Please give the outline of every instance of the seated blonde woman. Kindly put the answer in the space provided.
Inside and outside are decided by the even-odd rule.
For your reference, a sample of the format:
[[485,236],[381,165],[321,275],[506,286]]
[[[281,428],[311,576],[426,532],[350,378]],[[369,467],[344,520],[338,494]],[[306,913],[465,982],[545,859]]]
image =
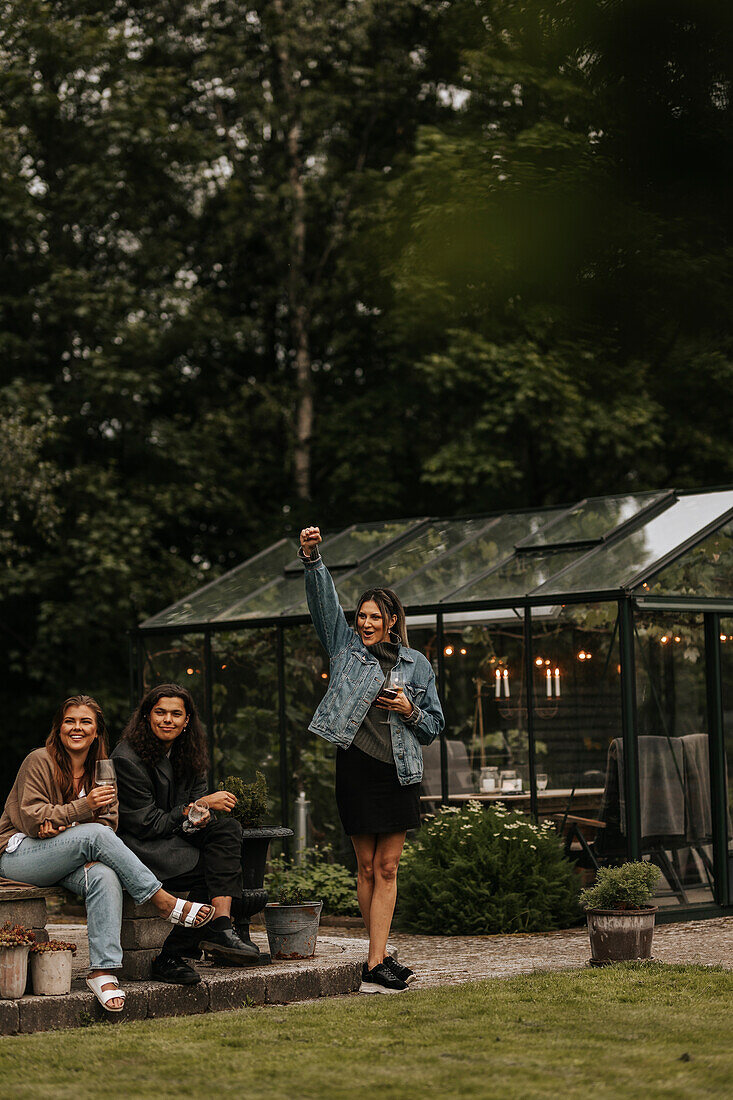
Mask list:
[[67,699],[57,712],[44,747],[32,751],[22,763],[0,818],[0,876],[42,887],[60,884],[86,900],[91,970],[85,981],[107,1012],[123,1011],[125,995],[112,971],[122,967],[122,951],[120,941],[123,889],[139,904],[150,900],[170,923],[194,928],[209,922],[214,907],[185,901],[165,891],[156,876],[116,837],[118,811],[115,785],[95,785],[95,762],[107,758],[107,732],[101,708],[91,696],[79,695]]

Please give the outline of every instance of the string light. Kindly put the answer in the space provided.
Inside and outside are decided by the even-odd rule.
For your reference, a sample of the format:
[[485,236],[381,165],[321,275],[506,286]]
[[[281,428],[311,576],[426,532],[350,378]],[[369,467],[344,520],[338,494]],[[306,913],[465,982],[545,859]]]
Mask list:
[[449,645],[444,648],[444,655],[448,657],[452,656],[454,654],[454,650],[453,646]]
[[324,671],[320,674],[322,680],[327,680],[329,675],[328,672]]
[[585,651],[581,650],[577,655],[577,659],[580,661],[584,661],[587,659],[587,655]]
[[539,667],[543,665],[543,658],[539,657],[535,659],[535,665]]
[[460,652],[460,654],[464,656],[467,655],[467,649],[464,647],[462,647],[459,652]]
[[186,673],[189,675],[193,675],[194,673],[194,669],[190,667],[186,669]]
[[226,670],[227,666],[228,665],[224,664],[220,666],[222,671]]
[[669,642],[669,638],[667,635],[663,635],[660,640],[661,644],[666,644]]
[[724,634],[720,634],[720,641],[722,642],[726,642],[727,640],[727,636]]

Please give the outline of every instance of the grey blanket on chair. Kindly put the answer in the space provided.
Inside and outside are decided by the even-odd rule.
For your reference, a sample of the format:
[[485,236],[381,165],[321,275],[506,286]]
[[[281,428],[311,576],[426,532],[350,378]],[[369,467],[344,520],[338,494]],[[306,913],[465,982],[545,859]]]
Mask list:
[[711,801],[708,738],[706,734],[691,734],[681,738],[683,749],[687,795],[687,807],[686,838],[692,841],[710,840],[712,832],[711,817]]
[[[663,736],[642,736],[638,738],[639,754],[639,775],[641,830],[642,838],[653,836],[685,836],[684,757],[681,739],[668,739]],[[626,834],[625,806],[624,746],[621,738],[614,738],[609,749],[609,771],[615,761],[619,796],[620,825],[622,833]]]

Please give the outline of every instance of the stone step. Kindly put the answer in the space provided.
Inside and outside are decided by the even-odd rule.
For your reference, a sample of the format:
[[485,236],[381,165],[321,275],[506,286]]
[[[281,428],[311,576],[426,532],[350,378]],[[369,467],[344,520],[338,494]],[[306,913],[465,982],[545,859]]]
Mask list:
[[80,1027],[103,1019],[111,1026],[118,1026],[126,1021],[239,1009],[258,1004],[288,1003],[350,993],[359,988],[363,958],[362,945],[350,946],[325,938],[319,941],[316,955],[313,959],[248,969],[231,967],[223,968],[202,964],[198,967],[202,980],[198,985],[186,987],[148,981],[122,981],[127,997],[124,1011],[118,1015],[107,1015],[81,980],[74,981],[71,994],[65,997],[25,996],[16,1001],[0,1000],[0,1034],[12,1034]]

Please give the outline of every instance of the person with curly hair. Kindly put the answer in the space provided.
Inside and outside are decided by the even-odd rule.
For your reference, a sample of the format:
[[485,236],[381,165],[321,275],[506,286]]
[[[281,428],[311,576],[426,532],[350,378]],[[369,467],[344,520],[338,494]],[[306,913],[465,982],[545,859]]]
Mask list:
[[232,817],[213,818],[211,810],[230,815],[236,800],[228,791],[207,792],[208,755],[205,735],[191,691],[175,683],[164,683],[148,691],[133,714],[112,754],[118,776],[120,834],[132,850],[169,888],[188,892],[191,900],[210,902],[215,914],[208,928],[173,929],[151,967],[154,979],[186,985],[200,982],[200,975],[185,959],[199,959],[202,950],[230,963],[242,963],[260,954],[256,946],[241,939],[232,923],[232,904],[242,896],[241,850],[242,840],[240,824]]
[[164,918],[177,925],[195,926],[198,930],[214,916],[212,904],[200,905],[174,897],[115,833],[118,820],[117,796],[113,784],[95,780],[95,763],[107,759],[107,730],[101,707],[90,695],[76,695],[65,700],[55,715],[45,746],[34,750],[23,761],[0,818],[0,874],[10,879],[44,887],[60,884],[85,898],[91,970],[86,982],[107,1012],[121,1012],[126,998],[113,971],[122,967],[121,933],[123,888],[140,904],[151,901]]

